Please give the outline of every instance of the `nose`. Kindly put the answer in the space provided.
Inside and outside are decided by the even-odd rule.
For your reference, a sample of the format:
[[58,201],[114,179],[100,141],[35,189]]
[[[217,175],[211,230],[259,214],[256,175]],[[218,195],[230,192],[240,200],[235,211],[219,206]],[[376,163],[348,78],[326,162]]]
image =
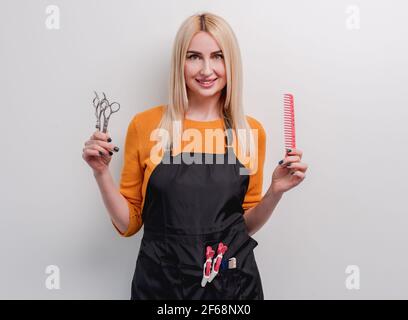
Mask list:
[[203,76],[208,76],[212,75],[212,67],[209,59],[204,59],[204,63],[202,69],[201,67],[200,74]]

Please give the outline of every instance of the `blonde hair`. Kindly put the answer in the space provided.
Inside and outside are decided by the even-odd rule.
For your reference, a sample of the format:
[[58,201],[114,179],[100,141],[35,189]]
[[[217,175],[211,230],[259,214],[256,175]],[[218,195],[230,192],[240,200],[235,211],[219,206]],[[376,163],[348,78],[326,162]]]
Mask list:
[[223,116],[225,128],[230,127],[234,138],[239,137],[238,141],[245,155],[253,154],[254,140],[250,126],[244,113],[242,98],[243,87],[242,80],[242,64],[240,51],[237,40],[233,31],[227,22],[219,16],[208,12],[204,12],[190,16],[183,22],[178,31],[173,46],[169,84],[169,101],[158,127],[160,129],[164,129],[169,133],[161,139],[161,145],[163,149],[167,150],[172,146],[174,141],[172,124],[179,120],[178,130],[177,134],[181,134],[184,115],[188,108],[188,103],[187,90],[184,75],[184,67],[187,51],[191,40],[195,34],[201,31],[208,32],[217,42],[223,53],[226,69],[226,85],[223,89],[219,100],[220,112]]

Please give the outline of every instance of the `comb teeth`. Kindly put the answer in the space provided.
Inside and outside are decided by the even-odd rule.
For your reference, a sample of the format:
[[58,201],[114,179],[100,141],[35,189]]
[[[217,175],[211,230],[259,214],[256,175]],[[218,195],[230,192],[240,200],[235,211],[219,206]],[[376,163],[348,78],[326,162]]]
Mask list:
[[284,133],[285,147],[288,148],[296,148],[295,130],[294,107],[294,99],[292,94],[288,93],[287,93],[285,94],[284,95]]

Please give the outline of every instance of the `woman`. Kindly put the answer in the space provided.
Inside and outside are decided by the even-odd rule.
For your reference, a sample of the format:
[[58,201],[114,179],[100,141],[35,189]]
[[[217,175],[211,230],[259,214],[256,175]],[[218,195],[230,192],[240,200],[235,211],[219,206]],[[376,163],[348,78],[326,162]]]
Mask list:
[[[121,175],[120,188],[117,190],[108,169],[114,147],[108,134],[95,132],[85,144],[83,157],[92,168],[106,206],[114,226],[121,236],[128,237],[136,233],[144,224],[144,231],[132,284],[131,299],[264,299],[261,280],[253,252],[258,243],[251,236],[265,224],[284,192],[296,186],[304,179],[307,165],[300,162],[302,155],[300,150],[290,150],[274,171],[271,186],[262,198],[262,186],[265,151],[265,132],[262,126],[256,119],[244,115],[242,104],[242,70],[239,48],[234,34],[229,25],[219,16],[207,13],[190,16],[180,27],[174,43],[171,68],[169,104],[156,106],[135,115],[129,125],[125,143],[124,164]],[[218,255],[222,249],[221,267],[209,264],[209,269],[205,272],[206,254],[213,253],[212,264]],[[210,282],[206,276],[211,269],[215,276]],[[217,143],[214,148],[213,141],[215,137]]]

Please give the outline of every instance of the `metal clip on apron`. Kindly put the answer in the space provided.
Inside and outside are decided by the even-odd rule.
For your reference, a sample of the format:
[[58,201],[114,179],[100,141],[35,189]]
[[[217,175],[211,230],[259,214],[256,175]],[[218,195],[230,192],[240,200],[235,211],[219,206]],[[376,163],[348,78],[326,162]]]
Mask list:
[[[250,176],[240,174],[240,169],[245,168],[235,155],[232,145],[232,132],[227,130],[225,154],[216,154],[184,152],[174,156],[171,149],[154,169],[146,186],[146,196],[142,212],[144,231],[132,284],[131,299],[192,299],[197,300],[252,299],[263,299],[261,280],[253,252],[258,243],[248,235],[243,215],[244,211],[242,206],[248,186]],[[185,163],[182,158],[182,153],[194,157],[193,163]],[[217,246],[217,256],[213,259],[215,253],[213,246]]]

